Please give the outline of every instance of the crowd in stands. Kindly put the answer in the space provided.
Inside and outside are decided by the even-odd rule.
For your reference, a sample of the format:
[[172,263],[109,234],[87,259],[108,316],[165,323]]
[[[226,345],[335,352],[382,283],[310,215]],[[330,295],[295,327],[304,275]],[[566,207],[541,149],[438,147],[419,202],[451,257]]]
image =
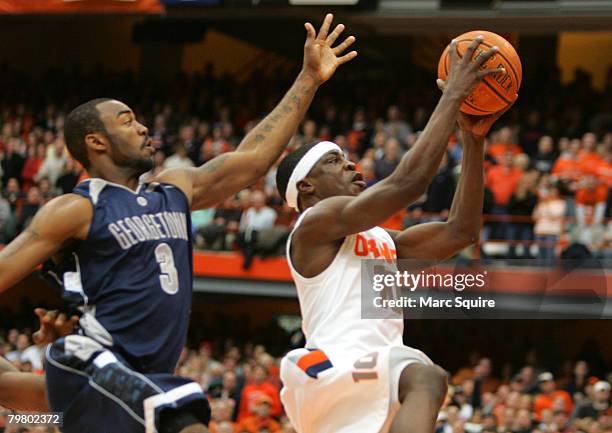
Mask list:
[[[525,364],[514,369],[501,371],[489,358],[473,353],[467,366],[449,373],[449,393],[437,421],[436,433],[606,433],[612,431],[612,411],[610,396],[611,370],[590,371],[589,364],[583,360],[568,363],[558,359],[553,372],[543,369],[537,360],[525,355]],[[195,347],[183,350],[176,373],[197,381],[208,393],[212,411],[211,433],[295,433],[284,412],[279,397],[280,384],[279,373],[280,356],[272,356],[264,346],[251,343],[236,345],[232,339],[220,339],[214,344],[205,340]],[[0,353],[22,371],[43,374],[42,348],[32,344],[29,330],[8,329],[0,332]],[[52,428],[6,425],[6,416],[11,411],[0,409],[0,433],[56,433]]]
[[[247,82],[239,83],[227,76],[215,77],[211,66],[194,75],[182,75],[164,84],[127,73],[113,73],[100,68],[88,75],[79,71],[51,71],[45,77],[34,79],[5,65],[0,67],[0,83],[6,91],[0,98],[0,242],[9,241],[27,225],[40,206],[58,194],[68,192],[85,174],[66,152],[63,138],[63,124],[67,112],[83,101],[105,94],[126,101],[135,111],[140,121],[147,125],[156,147],[154,174],[171,167],[189,167],[205,163],[221,153],[235,149],[244,135],[274,106],[291,83],[286,73],[284,79],[271,78],[255,73]],[[507,247],[503,254],[508,258],[537,256],[545,260],[558,257],[562,249],[571,244],[570,253],[609,257],[612,252],[612,225],[607,222],[612,209],[612,81],[612,68],[604,91],[595,91],[588,74],[579,70],[571,84],[561,84],[557,70],[546,71],[546,78],[525,83],[517,103],[496,125],[487,138],[485,213],[488,217],[481,237],[484,241],[504,240]],[[333,140],[340,145],[371,185],[391,174],[402,156],[414,144],[439,96],[429,73],[416,68],[402,78],[385,77],[385,87],[377,83],[382,77],[354,76],[334,79],[320,90],[307,117],[289,143],[290,149],[315,140]],[[263,180],[213,209],[195,212],[193,220],[197,247],[215,250],[243,249],[246,268],[257,251],[270,254],[280,251],[294,216],[276,192],[274,167]],[[403,228],[419,222],[446,219],[460,171],[462,148],[460,134],[452,134],[447,154],[426,194],[403,215]]]

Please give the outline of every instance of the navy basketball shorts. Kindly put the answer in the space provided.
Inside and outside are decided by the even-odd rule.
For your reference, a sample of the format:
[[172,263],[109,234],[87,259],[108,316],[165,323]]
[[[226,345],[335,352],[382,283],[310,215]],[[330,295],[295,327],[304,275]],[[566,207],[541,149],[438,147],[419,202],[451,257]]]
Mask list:
[[55,412],[63,412],[63,433],[154,433],[158,430],[161,411],[188,410],[203,424],[208,425],[210,418],[210,407],[200,385],[188,379],[168,374],[143,374],[133,370],[119,355],[105,348],[91,338],[78,335],[72,335],[58,340],[47,347],[45,359],[47,392],[51,409]]

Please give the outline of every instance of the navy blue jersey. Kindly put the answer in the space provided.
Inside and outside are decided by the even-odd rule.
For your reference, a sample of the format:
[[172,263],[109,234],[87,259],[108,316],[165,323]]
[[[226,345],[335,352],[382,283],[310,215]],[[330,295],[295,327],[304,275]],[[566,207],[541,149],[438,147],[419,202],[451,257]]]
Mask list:
[[91,179],[78,184],[73,192],[89,199],[94,209],[90,230],[87,239],[74,248],[72,256],[72,269],[63,269],[58,279],[63,285],[65,297],[79,303],[84,312],[79,324],[83,333],[122,355],[136,370],[146,373],[172,373],[186,339],[192,296],[192,255],[190,214],[188,201],[184,193],[173,185],[156,183],[142,184],[137,191],[100,179]]

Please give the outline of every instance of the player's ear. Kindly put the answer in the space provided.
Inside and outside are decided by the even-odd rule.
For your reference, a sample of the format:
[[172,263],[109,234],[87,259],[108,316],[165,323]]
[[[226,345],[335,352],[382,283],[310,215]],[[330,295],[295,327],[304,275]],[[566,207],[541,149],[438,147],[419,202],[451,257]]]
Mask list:
[[313,194],[315,189],[313,184],[307,179],[305,179],[300,181],[297,185],[298,193],[304,194],[308,195]]
[[98,151],[102,151],[106,150],[108,144],[106,138],[102,134],[98,133],[90,133],[85,136],[85,142],[87,147],[92,150]]

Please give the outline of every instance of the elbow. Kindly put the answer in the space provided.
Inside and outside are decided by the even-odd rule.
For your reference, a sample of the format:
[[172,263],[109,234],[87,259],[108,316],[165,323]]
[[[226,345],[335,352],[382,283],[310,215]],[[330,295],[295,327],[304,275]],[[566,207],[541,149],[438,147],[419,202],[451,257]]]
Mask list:
[[449,225],[451,233],[451,236],[458,249],[463,249],[468,247],[478,242],[480,234],[480,223],[477,227],[476,225],[468,227],[464,226],[460,226],[450,221]]

